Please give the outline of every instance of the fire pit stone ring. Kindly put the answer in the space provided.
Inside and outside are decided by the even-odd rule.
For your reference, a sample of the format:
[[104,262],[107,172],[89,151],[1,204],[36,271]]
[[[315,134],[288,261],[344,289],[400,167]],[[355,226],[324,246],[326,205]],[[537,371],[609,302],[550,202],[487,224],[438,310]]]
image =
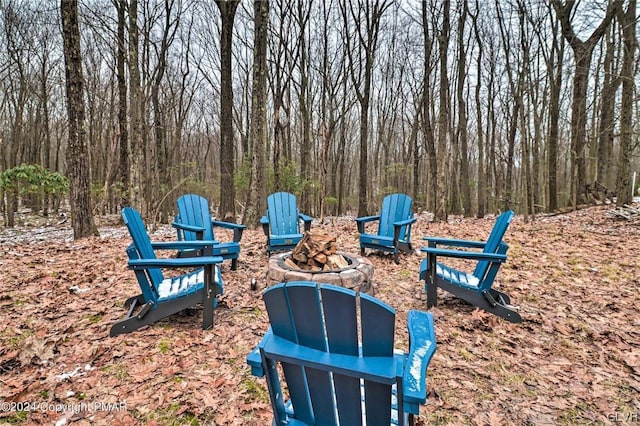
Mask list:
[[299,269],[295,269],[285,264],[284,260],[291,255],[291,251],[269,257],[268,270],[266,276],[267,285],[270,286],[281,282],[302,281],[311,281],[321,283],[327,283],[336,285],[351,289],[357,292],[364,292],[373,295],[374,290],[372,281],[374,269],[370,261],[362,257],[356,257],[343,252],[338,252],[348,261],[349,265],[345,268],[339,269],[315,271]]

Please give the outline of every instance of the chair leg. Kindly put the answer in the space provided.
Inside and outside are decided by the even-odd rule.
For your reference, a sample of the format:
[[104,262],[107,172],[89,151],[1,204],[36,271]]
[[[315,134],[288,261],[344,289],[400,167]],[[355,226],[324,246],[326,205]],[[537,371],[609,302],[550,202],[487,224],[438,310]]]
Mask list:
[[235,271],[236,270],[237,270],[238,263],[238,259],[237,258],[233,258],[231,264],[231,270]]
[[415,418],[413,414],[409,414],[408,416],[407,423],[408,426],[415,426]]
[[438,278],[435,271],[437,267],[435,256],[427,258],[428,266],[427,275],[426,273],[425,281],[427,293],[427,307],[429,308],[433,307],[437,305],[437,296]]
[[213,265],[207,265],[204,269],[204,280],[205,282],[202,296],[203,296],[202,302],[203,306],[203,321],[202,326],[203,330],[211,329],[213,327],[214,313],[214,306],[213,306],[216,295],[214,287],[214,275],[215,271]]
[[137,295],[129,298],[125,301],[124,306],[125,308],[129,309],[132,305],[135,307],[140,305],[144,305],[145,301],[144,297],[141,293]]

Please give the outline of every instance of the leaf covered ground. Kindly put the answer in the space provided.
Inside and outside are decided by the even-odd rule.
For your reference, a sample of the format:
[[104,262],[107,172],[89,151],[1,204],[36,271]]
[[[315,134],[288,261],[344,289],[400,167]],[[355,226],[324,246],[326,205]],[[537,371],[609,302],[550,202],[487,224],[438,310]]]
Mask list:
[[[241,260],[237,272],[226,261],[222,269],[226,289],[216,313],[214,330],[201,330],[201,310],[195,308],[135,332],[113,338],[108,336],[111,325],[126,314],[122,302],[139,291],[133,273],[126,268],[125,248],[130,242],[126,229],[113,220],[101,224],[101,237],[73,241],[68,224],[0,229],[0,424],[162,424],[269,425],[271,414],[264,380],[252,377],[244,359],[268,327],[261,296],[267,263],[262,230],[247,230],[243,236]],[[521,306],[522,324],[512,324],[478,310],[445,293],[439,293],[439,305],[433,309],[438,347],[428,371],[429,400],[421,409],[420,424],[518,425],[571,424],[607,424],[638,419],[640,412],[640,317],[638,313],[640,280],[640,221],[616,221],[606,214],[611,207],[601,206],[555,216],[540,216],[527,223],[518,215],[507,232],[508,260],[499,273],[495,284]],[[421,254],[402,255],[399,266],[389,256],[373,254],[375,295],[397,310],[396,347],[407,348],[406,311],[425,308],[424,286],[417,278]],[[413,228],[413,244],[419,248],[422,236],[429,235],[477,240],[487,237],[495,220],[451,217],[448,223],[431,223],[424,214]],[[358,253],[356,225],[352,218],[329,218],[313,225],[337,236],[342,251]],[[152,234],[154,241],[174,238],[170,228],[162,228]],[[250,291],[251,278],[258,280],[260,290]]]

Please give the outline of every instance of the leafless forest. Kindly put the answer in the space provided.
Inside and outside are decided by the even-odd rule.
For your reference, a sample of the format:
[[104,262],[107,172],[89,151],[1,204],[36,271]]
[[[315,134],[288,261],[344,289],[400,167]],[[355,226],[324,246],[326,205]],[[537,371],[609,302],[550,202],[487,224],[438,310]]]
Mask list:
[[[635,87],[638,61],[635,0],[597,1],[448,0],[404,1],[315,1],[91,0],[52,2],[48,0],[3,0],[0,4],[0,156],[2,211],[7,225],[13,226],[13,212],[23,206],[47,213],[62,205],[71,209],[76,237],[96,233],[90,218],[131,204],[152,221],[165,221],[173,215],[175,198],[188,191],[207,195],[219,216],[254,225],[268,193],[281,189],[298,194],[302,210],[317,217],[354,212],[362,214],[375,210],[383,194],[395,191],[411,194],[419,207],[444,220],[451,213],[479,216],[509,207],[525,215],[577,206],[617,194],[619,204],[631,202],[633,172],[639,169],[636,119],[639,104]],[[69,178],[70,192],[33,193],[24,182],[9,181],[7,172],[23,165],[38,165]]]

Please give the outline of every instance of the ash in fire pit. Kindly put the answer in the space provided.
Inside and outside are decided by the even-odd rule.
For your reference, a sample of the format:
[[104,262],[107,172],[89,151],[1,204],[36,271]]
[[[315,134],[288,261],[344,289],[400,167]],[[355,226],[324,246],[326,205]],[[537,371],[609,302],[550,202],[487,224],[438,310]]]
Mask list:
[[310,281],[334,284],[355,290],[373,294],[373,266],[367,259],[350,255],[346,253],[337,251],[336,238],[317,231],[312,231],[306,233],[293,251],[274,256],[269,259],[267,278],[268,286],[281,282],[302,281]]

